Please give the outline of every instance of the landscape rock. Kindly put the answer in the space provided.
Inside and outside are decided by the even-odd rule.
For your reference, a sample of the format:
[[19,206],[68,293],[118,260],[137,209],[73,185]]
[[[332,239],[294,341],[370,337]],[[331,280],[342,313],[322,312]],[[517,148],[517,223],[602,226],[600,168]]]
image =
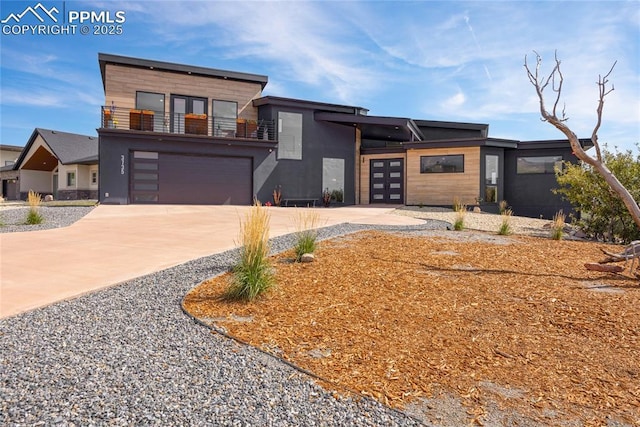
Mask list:
[[301,256],[300,261],[303,263],[310,263],[314,261],[315,259],[315,258],[314,254],[308,253],[306,253]]
[[607,272],[618,273],[624,271],[624,268],[620,266],[616,265],[605,264],[593,263],[586,263],[584,264],[586,269],[592,271]]
[[46,202],[50,202],[54,200],[53,195],[47,194],[49,195],[45,195],[44,200]]

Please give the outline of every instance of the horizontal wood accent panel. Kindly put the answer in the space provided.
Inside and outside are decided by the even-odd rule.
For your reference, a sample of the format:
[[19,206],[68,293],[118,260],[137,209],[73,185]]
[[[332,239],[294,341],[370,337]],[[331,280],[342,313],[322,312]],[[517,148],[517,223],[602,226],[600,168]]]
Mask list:
[[[407,153],[406,169],[407,191],[406,205],[452,205],[454,197],[459,198],[462,203],[469,205],[475,204],[476,197],[480,194],[480,147],[466,147],[464,148],[449,148],[410,150]],[[464,173],[420,173],[420,156],[459,155],[464,155]]]
[[[405,160],[404,163],[405,188],[406,190],[407,163],[405,153],[401,152],[402,153],[392,153],[369,155],[365,155],[361,156],[360,165],[360,204],[370,204],[370,161],[376,159],[386,159],[401,158]],[[405,189],[405,200],[407,196]]]
[[171,72],[107,64],[105,72],[105,105],[110,107],[113,102],[117,108],[123,108],[128,109],[135,108],[136,91],[152,92],[165,94],[165,114],[170,112],[170,94],[204,97],[208,99],[208,110],[211,114],[211,99],[233,101],[238,103],[238,117],[257,120],[257,108],[253,107],[251,100],[261,97],[261,83],[241,82],[230,80]]

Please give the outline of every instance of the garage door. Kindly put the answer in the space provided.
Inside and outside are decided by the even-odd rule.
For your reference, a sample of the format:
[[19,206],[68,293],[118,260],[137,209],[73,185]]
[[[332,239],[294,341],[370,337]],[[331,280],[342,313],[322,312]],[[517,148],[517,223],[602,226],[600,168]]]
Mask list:
[[166,204],[224,204],[247,205],[252,203],[252,159],[243,157],[227,157],[201,156],[159,153],[153,159],[153,153],[134,152],[132,162],[132,180],[131,191],[133,203],[146,202]]

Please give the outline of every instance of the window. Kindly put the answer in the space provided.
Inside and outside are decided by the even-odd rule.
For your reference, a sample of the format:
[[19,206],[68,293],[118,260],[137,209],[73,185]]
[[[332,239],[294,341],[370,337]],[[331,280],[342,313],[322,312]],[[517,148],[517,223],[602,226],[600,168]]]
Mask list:
[[156,112],[164,113],[165,109],[164,105],[164,101],[165,97],[164,94],[144,92],[136,92],[136,109],[141,110],[148,110]]
[[237,103],[230,101],[213,100],[212,103],[214,136],[234,136],[236,131],[237,119]]
[[98,181],[98,172],[94,170],[95,171],[91,171],[91,183],[92,185],[96,185]]
[[499,165],[499,155],[485,155],[485,200],[483,200],[487,203],[497,203],[498,193]]
[[75,187],[76,183],[76,173],[74,172],[67,172],[67,187]]
[[11,166],[15,164],[15,162],[10,160],[5,160],[4,165],[7,166]]
[[278,112],[278,159],[285,159],[302,160],[302,114],[294,113]]
[[444,156],[421,156],[420,161],[420,169],[421,173],[464,173],[464,155],[446,155]]
[[562,156],[556,156],[524,157],[517,157],[516,174],[554,174],[556,168],[562,168]]
[[334,158],[323,158],[323,173],[322,190],[327,190],[330,192],[337,190],[344,191],[345,185],[344,186],[345,161],[344,159]]

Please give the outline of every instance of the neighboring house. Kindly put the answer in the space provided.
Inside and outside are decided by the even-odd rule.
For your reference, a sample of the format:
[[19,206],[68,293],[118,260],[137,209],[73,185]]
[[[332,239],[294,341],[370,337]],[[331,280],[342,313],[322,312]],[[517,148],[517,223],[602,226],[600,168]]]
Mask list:
[[550,217],[559,209],[570,210],[571,206],[552,193],[555,182],[554,168],[562,160],[577,161],[567,141],[545,141],[527,142],[489,138],[488,125],[370,116],[365,108],[261,95],[269,78],[264,76],[105,54],[98,54],[105,96],[99,131],[100,185],[99,200],[104,203],[250,204],[254,198],[263,202],[271,201],[274,189],[281,188],[282,196],[296,205],[321,200],[324,190],[343,190],[345,204],[384,203],[451,207],[455,196],[468,205],[480,204],[483,210],[497,212],[499,200],[507,199],[515,214]]
[[22,151],[23,147],[11,145],[6,145],[0,144],[0,197],[7,199],[16,199],[18,192],[18,172],[12,168]]
[[66,200],[85,199],[98,199],[98,141],[97,137],[69,133],[51,130],[36,128],[12,168],[19,173],[18,180],[18,198],[26,199],[28,192],[32,190],[43,195],[53,195],[54,199]]

